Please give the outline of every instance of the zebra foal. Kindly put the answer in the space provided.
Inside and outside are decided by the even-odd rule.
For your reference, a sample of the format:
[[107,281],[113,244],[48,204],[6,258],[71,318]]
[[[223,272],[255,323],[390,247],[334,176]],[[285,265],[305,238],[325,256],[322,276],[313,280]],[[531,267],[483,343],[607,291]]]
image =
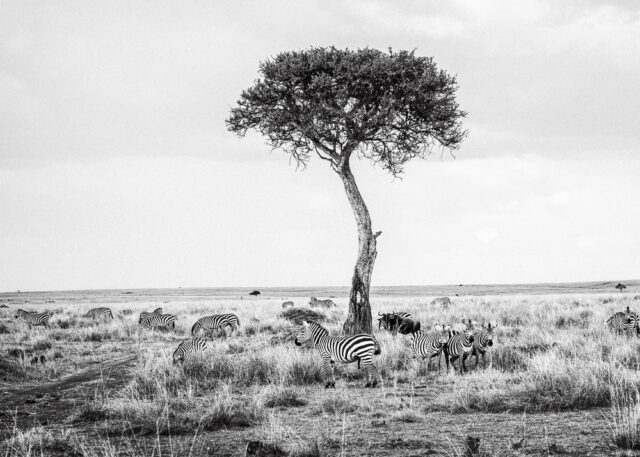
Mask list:
[[95,319],[104,318],[109,319],[113,319],[113,315],[110,308],[104,307],[100,307],[98,308],[94,308],[89,310],[83,317],[88,318]]
[[22,309],[17,309],[14,315],[15,319],[24,321],[28,324],[29,330],[33,326],[39,326],[41,325],[48,329],[49,327],[49,321],[52,316],[52,314],[48,312],[41,313],[33,312],[26,311]]
[[330,336],[328,331],[318,323],[303,321],[303,325],[293,342],[298,346],[310,341],[320,353],[326,371],[330,371],[331,379],[326,382],[325,388],[335,387],[335,362],[348,363],[357,362],[360,369],[360,361],[364,366],[367,377],[367,382],[364,387],[376,387],[378,380],[378,375],[372,360],[373,355],[379,355],[381,351],[380,344],[373,336],[366,334],[361,334],[345,337],[336,337]]
[[173,363],[176,364],[179,362],[183,362],[189,357],[199,352],[204,352],[207,348],[207,343],[205,339],[199,338],[192,338],[194,339],[187,340],[180,343],[178,347],[173,354]]
[[479,357],[482,356],[482,362],[483,366],[486,366],[485,361],[486,353],[489,347],[493,346],[493,331],[494,327],[489,322],[485,327],[484,325],[479,329],[474,332],[473,337],[473,346],[472,353],[475,357],[475,368],[478,368]]
[[215,330],[221,329],[225,332],[226,326],[231,328],[230,336],[237,330],[240,324],[238,317],[234,314],[228,313],[230,314],[223,314],[207,316],[203,317],[196,321],[192,327],[191,332],[192,336],[196,336],[200,330],[211,333]]

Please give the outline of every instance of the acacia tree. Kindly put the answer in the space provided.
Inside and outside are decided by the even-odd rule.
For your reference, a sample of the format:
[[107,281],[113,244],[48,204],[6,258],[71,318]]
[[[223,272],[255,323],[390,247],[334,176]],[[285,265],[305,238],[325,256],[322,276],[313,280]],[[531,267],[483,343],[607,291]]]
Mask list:
[[466,134],[460,125],[465,113],[460,110],[455,97],[458,86],[455,77],[438,68],[432,58],[415,56],[414,52],[384,52],[374,49],[342,50],[332,47],[282,53],[260,64],[259,69],[260,77],[241,96],[226,122],[229,130],[241,136],[254,129],[265,136],[273,149],[282,149],[300,166],[305,167],[313,154],[325,161],[341,179],[356,219],[358,235],[358,255],[352,278],[348,317],[342,329],[348,334],[362,332],[371,333],[371,314],[369,295],[372,272],[377,253],[376,241],[381,232],[373,232],[369,212],[360,193],[351,169],[350,160],[354,155],[372,161],[394,176],[398,176],[407,162],[416,157],[425,157],[436,149],[457,149]]

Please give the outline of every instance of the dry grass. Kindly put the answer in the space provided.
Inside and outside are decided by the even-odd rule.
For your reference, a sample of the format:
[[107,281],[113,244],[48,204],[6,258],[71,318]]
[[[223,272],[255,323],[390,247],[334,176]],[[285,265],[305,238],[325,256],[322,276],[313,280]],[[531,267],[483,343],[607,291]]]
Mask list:
[[[111,434],[130,432],[142,436],[192,436],[209,431],[248,428],[261,430],[257,438],[281,447],[292,455],[312,455],[321,436],[302,438],[274,414],[303,414],[335,420],[345,417],[375,418],[374,413],[395,424],[427,424],[429,414],[435,412],[458,413],[550,412],[610,408],[613,440],[620,448],[640,448],[638,393],[640,389],[640,340],[612,335],[601,324],[612,312],[636,305],[632,295],[613,294],[609,297],[582,295],[456,297],[450,309],[431,308],[419,297],[382,298],[374,301],[373,312],[408,311],[428,329],[437,323],[458,324],[462,318],[495,323],[494,345],[489,352],[487,366],[475,369],[475,359],[469,358],[470,374],[446,373],[444,362],[439,376],[435,359],[429,372],[425,362],[409,358],[409,337],[375,330],[383,352],[374,359],[383,380],[379,400],[354,396],[350,390],[361,388],[365,377],[352,366],[337,365],[338,388],[316,401],[309,389],[323,386],[324,367],[316,350],[295,347],[291,341],[297,327],[289,321],[304,314],[294,309],[280,310],[282,299],[239,300],[148,302],[103,303],[114,311],[115,320],[95,323],[81,317],[94,304],[88,303],[47,305],[55,312],[50,329],[37,328],[29,332],[24,324],[13,322],[10,310],[0,310],[0,340],[4,352],[0,361],[0,380],[6,386],[52,381],[96,362],[105,362],[120,354],[136,353],[139,361],[125,387],[103,394],[97,393],[69,416],[69,424],[97,423]],[[190,327],[199,317],[221,312],[236,312],[242,325],[237,336],[213,338],[206,353],[181,365],[172,365],[170,356],[179,342],[189,337]],[[43,434],[36,430],[14,433],[0,457],[19,455],[39,455],[37,450],[44,445],[58,446],[55,440],[80,450],[83,443],[67,435]],[[137,313],[160,306],[177,316],[176,331],[155,332],[138,328]],[[343,300],[338,299],[338,310],[328,310],[324,324],[333,334],[338,334],[346,314]],[[427,385],[431,394],[401,404],[393,395],[414,385]],[[30,364],[31,355],[45,355],[46,364]],[[7,356],[10,351],[19,349],[27,354],[24,358]],[[45,310],[45,305],[24,308]]]

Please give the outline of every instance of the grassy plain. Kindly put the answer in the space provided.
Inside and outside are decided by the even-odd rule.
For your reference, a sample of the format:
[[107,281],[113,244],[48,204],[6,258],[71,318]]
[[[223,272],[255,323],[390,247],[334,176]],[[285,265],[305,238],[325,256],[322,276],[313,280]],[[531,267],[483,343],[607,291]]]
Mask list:
[[[355,365],[339,366],[337,389],[324,390],[321,360],[316,350],[295,347],[291,339],[296,326],[280,317],[282,301],[293,300],[297,307],[305,307],[310,295],[326,298],[331,291],[270,291],[259,298],[242,297],[230,289],[215,295],[191,291],[165,293],[134,291],[83,293],[0,294],[0,315],[0,457],[54,455],[112,456],[155,455],[243,456],[249,440],[265,443],[252,455],[343,456],[384,456],[464,456],[467,436],[479,437],[482,456],[631,455],[640,444],[640,339],[611,335],[602,323],[612,313],[628,306],[640,312],[640,292],[632,292],[524,294],[452,296],[452,306],[447,309],[429,307],[430,296],[390,291],[373,296],[373,311],[409,311],[428,329],[435,323],[457,323],[464,318],[496,324],[489,366],[473,369],[475,360],[469,360],[470,374],[438,372],[436,362],[428,372],[425,363],[409,359],[409,337],[375,330],[383,351],[375,360],[384,384],[376,389],[363,389],[364,378]],[[181,367],[171,364],[171,354],[199,317],[222,312],[236,312],[241,322],[239,335],[215,338],[206,353]],[[138,328],[137,314],[160,307],[178,317],[176,331],[155,332]],[[17,308],[54,312],[50,329],[35,328],[31,331],[12,317]],[[337,292],[337,309],[327,311],[324,325],[337,334],[346,316],[346,297]],[[96,324],[80,316],[94,306],[110,306],[116,319]],[[46,363],[31,364],[33,356],[45,355]],[[15,357],[17,348],[25,351],[25,358]]]

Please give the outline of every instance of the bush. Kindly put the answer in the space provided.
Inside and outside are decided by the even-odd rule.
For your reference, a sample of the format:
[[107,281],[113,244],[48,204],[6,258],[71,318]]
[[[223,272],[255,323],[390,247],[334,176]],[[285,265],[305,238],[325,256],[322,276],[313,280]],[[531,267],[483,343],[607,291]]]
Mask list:
[[300,308],[289,308],[282,311],[280,317],[301,326],[302,321],[314,321],[320,323],[327,319],[324,314],[308,309]]
[[281,386],[269,386],[264,394],[263,402],[263,406],[270,408],[279,407],[296,407],[305,405],[307,402],[299,397],[298,393],[293,389]]
[[47,350],[52,348],[52,344],[48,341],[44,340],[38,342],[33,346],[33,350],[36,351],[42,351]]

